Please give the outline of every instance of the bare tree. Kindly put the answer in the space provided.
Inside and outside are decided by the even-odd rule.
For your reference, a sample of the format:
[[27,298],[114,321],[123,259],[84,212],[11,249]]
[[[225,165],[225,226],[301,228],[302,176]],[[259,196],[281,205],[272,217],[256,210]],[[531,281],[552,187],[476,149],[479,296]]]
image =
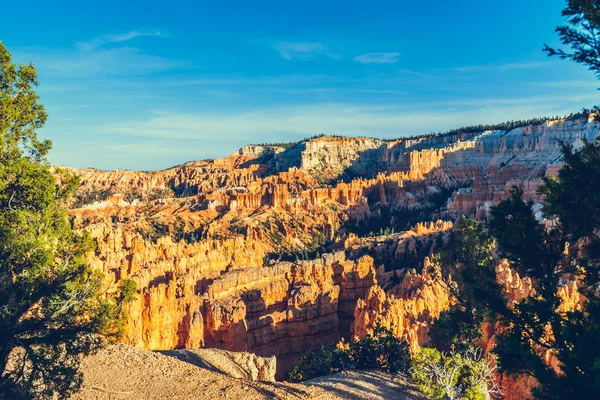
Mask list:
[[461,353],[454,350],[448,353],[441,353],[435,349],[424,349],[414,357],[411,373],[412,378],[422,392],[433,397],[454,400],[462,399],[474,391],[484,394],[488,398],[492,397],[497,398],[502,395],[501,390],[495,380],[496,366],[492,359],[485,358],[481,348],[474,348]]

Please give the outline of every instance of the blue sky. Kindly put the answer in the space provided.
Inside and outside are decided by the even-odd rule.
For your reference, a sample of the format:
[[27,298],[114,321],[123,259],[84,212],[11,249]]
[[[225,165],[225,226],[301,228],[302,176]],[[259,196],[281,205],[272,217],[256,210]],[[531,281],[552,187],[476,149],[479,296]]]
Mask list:
[[65,166],[110,169],[161,169],[195,159],[222,157],[249,143],[293,141],[320,133],[373,136],[387,138],[445,130],[467,125],[573,112],[599,102],[598,83],[585,67],[545,56],[542,44],[559,45],[553,28],[560,23],[564,0],[433,0],[425,2],[403,1],[175,1],[29,1],[26,12],[15,1],[3,5],[3,16],[0,38],[13,54],[15,61],[34,62],[39,71],[39,93],[51,116],[40,134],[54,141],[50,162]]

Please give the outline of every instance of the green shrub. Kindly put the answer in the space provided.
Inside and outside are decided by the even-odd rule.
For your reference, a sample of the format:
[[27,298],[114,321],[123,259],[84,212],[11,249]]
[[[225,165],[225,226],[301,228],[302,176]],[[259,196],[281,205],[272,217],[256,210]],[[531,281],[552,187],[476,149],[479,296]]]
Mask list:
[[122,303],[128,303],[136,299],[137,293],[137,286],[136,282],[130,279],[123,279],[120,283],[119,288],[121,293],[119,299]]
[[289,375],[289,381],[298,382],[338,372],[343,370],[352,368],[352,361],[347,350],[338,347],[332,344],[324,345],[318,350],[313,352],[311,351],[305,353],[297,359]]
[[438,319],[434,321],[429,330],[429,345],[443,351],[448,351],[453,346],[459,350],[468,348],[474,340],[481,338],[483,334],[481,327],[481,317],[477,310],[472,308],[469,310],[459,308],[455,308],[441,313]]
[[354,364],[355,369],[382,369],[388,372],[395,373],[407,373],[410,367],[410,353],[406,341],[397,339],[392,332],[378,325],[371,334],[357,341],[350,343],[349,349],[350,357]]
[[305,353],[296,361],[289,375],[289,380],[297,382],[345,370],[354,369],[360,370],[367,369],[380,369],[392,373],[408,373],[410,366],[410,353],[406,341],[397,339],[390,331],[378,325],[371,334],[357,341],[352,342],[345,348],[331,344],[322,346],[318,351]]

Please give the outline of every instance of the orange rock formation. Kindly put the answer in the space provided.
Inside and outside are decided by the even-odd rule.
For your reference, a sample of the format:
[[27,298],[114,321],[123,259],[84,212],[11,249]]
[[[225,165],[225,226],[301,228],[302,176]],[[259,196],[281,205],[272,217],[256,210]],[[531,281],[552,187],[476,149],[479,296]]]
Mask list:
[[[462,133],[444,136],[386,141],[373,139],[320,137],[292,145],[248,146],[224,159],[191,162],[167,170],[154,172],[73,170],[83,181],[73,200],[72,216],[75,227],[88,230],[99,246],[88,262],[107,274],[106,289],[114,292],[123,278],[137,282],[138,298],[128,305],[124,342],[149,349],[213,347],[254,352],[264,356],[297,354],[324,342],[363,335],[380,322],[415,346],[425,342],[429,323],[451,304],[443,292],[427,275],[413,271],[422,269],[424,257],[436,250],[452,227],[452,220],[463,214],[484,218],[491,206],[506,198],[514,184],[523,189],[527,198],[540,202],[536,191],[543,177],[556,173],[561,162],[557,138],[579,146],[582,140],[599,136],[598,124],[585,120],[562,120],[501,132]],[[531,294],[531,284],[500,264],[498,274],[513,302]],[[571,307],[579,300],[574,282],[564,286],[565,307]],[[369,230],[377,233],[381,227],[383,235],[367,237]],[[357,227],[366,224],[364,235]],[[438,218],[446,222],[426,222]]]

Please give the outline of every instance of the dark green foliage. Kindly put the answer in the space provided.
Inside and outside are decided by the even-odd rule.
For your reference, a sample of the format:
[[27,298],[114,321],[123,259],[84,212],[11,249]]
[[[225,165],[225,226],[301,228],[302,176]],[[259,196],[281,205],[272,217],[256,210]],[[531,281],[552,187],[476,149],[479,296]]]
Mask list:
[[119,287],[120,291],[120,295],[119,300],[124,303],[128,303],[136,299],[137,293],[138,288],[136,282],[130,279],[124,279],[120,281]]
[[307,352],[300,356],[294,364],[289,374],[289,380],[295,382],[299,382],[334,373],[352,368],[353,364],[348,351],[331,344],[327,345],[323,345],[319,350]]
[[473,345],[473,340],[483,337],[481,325],[483,321],[482,312],[477,312],[478,310],[472,308],[468,311],[464,308],[456,307],[450,310],[442,312],[437,320],[432,324],[428,333],[430,345],[440,350],[448,351],[453,347],[459,349],[463,349]]
[[[492,208],[488,231],[474,221],[461,220],[457,226],[454,239],[440,257],[440,275],[458,304],[456,308],[443,314],[430,330],[431,343],[442,348],[450,344],[470,343],[485,317],[498,321],[503,327],[494,350],[498,357],[498,365],[504,373],[532,375],[540,383],[533,392],[538,398],[551,399],[593,398],[600,388],[600,299],[598,293],[600,262],[597,252],[600,232],[600,221],[597,217],[600,203],[600,143],[585,143],[583,149],[576,152],[567,146],[563,146],[565,164],[557,178],[546,179],[540,191],[545,194],[544,211],[547,217],[554,221],[553,225],[547,226],[538,221],[532,209],[533,203],[523,201],[521,190],[512,189],[510,198]],[[499,255],[509,260],[511,267],[522,277],[530,278],[536,292],[508,309],[503,301],[493,271],[493,243],[488,234],[494,238],[498,246]],[[585,296],[583,311],[558,311],[561,301],[558,290],[564,279],[577,279],[579,289]],[[552,350],[559,362],[560,372],[547,365],[543,355],[545,350]],[[451,274],[453,281],[445,279]]]
[[[600,200],[600,143],[586,143],[580,151],[575,152],[568,146],[563,147],[565,164],[557,178],[547,179],[541,190],[545,195],[544,210],[548,217],[556,219],[553,227],[546,227],[535,219],[530,203],[522,200],[520,191],[514,190],[510,198],[493,208],[489,231],[496,239],[502,255],[521,276],[531,278],[537,293],[517,303],[513,310],[491,307],[505,328],[504,333],[499,337],[495,352],[498,356],[499,366],[506,373],[533,375],[539,383],[534,393],[538,398],[551,399],[593,398],[600,391],[600,298],[598,292],[600,261],[597,253],[600,231],[598,212]],[[577,280],[579,289],[585,296],[582,310],[557,312],[561,299],[558,292],[564,278]],[[560,373],[544,363],[543,351],[551,348],[559,363]]]
[[569,25],[556,27],[556,31],[559,35],[561,42],[565,45],[570,47],[572,52],[566,52],[561,49],[557,50],[545,45],[544,50],[551,56],[556,56],[586,65],[600,79],[600,0],[567,0],[567,6],[562,13]]
[[173,192],[173,196],[176,197],[180,198],[197,195],[198,193],[198,187],[196,186],[186,187],[186,186],[182,184],[178,186],[174,186],[169,189]]
[[455,229],[453,236],[443,249],[441,253],[434,258],[434,268],[429,272],[443,284],[456,303],[454,309],[444,312],[434,323],[431,328],[430,333],[432,344],[441,349],[448,350],[450,346],[454,345],[459,348],[471,345],[474,340],[480,337],[482,333],[480,328],[488,308],[492,304],[497,308],[504,304],[500,289],[496,281],[495,266],[493,258],[495,246],[493,240],[489,238],[483,226],[471,219],[461,218]]
[[544,212],[548,215],[559,217],[559,222],[569,241],[573,242],[583,237],[597,237],[597,229],[600,224],[600,176],[597,171],[600,164],[600,142],[591,143],[584,141],[583,151],[574,152],[572,146],[562,143],[562,151],[565,164],[560,170],[557,177],[545,178],[542,192],[546,197]]
[[115,302],[103,299],[100,295],[102,277],[90,270],[85,263],[85,255],[94,248],[88,236],[75,233],[67,220],[66,203],[79,182],[66,171],[58,170],[53,176],[48,167],[45,157],[51,146],[50,141],[38,141],[35,131],[45,123],[46,114],[42,105],[38,104],[36,71],[32,65],[15,67],[6,48],[0,44],[0,398],[67,398],[81,385],[81,376],[78,370],[80,354],[88,354],[102,344],[103,340],[99,334],[117,335],[118,331],[118,308]]
[[371,334],[357,341],[351,342],[346,350],[333,344],[322,346],[318,351],[305,353],[296,361],[289,375],[289,380],[297,382],[345,370],[354,369],[360,370],[367,369],[380,369],[392,373],[407,373],[410,367],[410,354],[407,342],[402,341],[393,336],[392,332],[378,325]]
[[70,205],[71,208],[78,208],[82,207],[87,204],[103,201],[107,199],[114,194],[111,190],[105,189],[93,191],[91,190],[85,191],[87,192],[76,193],[74,201]]
[[349,346],[349,353],[355,369],[382,369],[388,372],[395,373],[406,373],[410,366],[410,355],[407,343],[398,339],[388,330],[378,325],[371,334],[357,341],[351,342]]
[[522,201],[522,191],[513,187],[510,198],[492,208],[489,228],[490,234],[496,238],[502,255],[510,260],[512,265],[520,274],[536,278],[538,289],[547,290],[549,286],[553,286],[554,275],[569,271],[555,269],[563,257],[564,243],[559,232],[555,230],[548,231],[535,217],[532,209],[533,201],[526,202]]
[[190,232],[185,232],[183,236],[183,240],[188,244],[191,244],[196,243],[204,238],[206,229],[202,225],[201,227]]
[[[495,349],[499,357],[499,365],[505,372],[530,374],[540,383],[533,392],[536,397],[547,399],[574,399],[595,398],[600,392],[600,299],[598,290],[600,278],[600,143],[584,143],[583,150],[574,152],[571,146],[563,145],[564,166],[557,177],[546,179],[540,191],[545,194],[544,213],[556,223],[549,228],[537,222],[531,210],[531,203],[525,203],[521,198],[521,193],[515,190],[510,199],[493,208],[489,231],[497,238],[502,254],[521,275],[532,278],[537,294],[518,303],[512,312],[501,312],[501,320],[506,328]],[[547,54],[586,65],[600,79],[600,0],[568,0],[563,14],[569,24],[556,29],[563,44],[571,47],[571,52],[544,46]],[[561,300],[557,293],[563,278],[575,279],[584,297],[583,310],[557,312]],[[558,361],[560,373],[549,367],[540,356],[545,349],[552,349]]]

